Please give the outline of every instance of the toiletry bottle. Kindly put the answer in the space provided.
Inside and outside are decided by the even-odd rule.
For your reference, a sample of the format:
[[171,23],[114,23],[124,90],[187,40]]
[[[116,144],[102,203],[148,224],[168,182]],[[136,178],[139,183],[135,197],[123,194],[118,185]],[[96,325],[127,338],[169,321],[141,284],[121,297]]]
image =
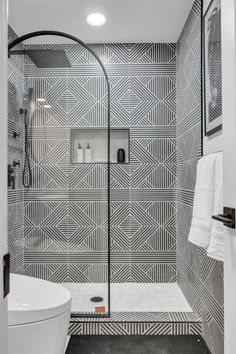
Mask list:
[[84,161],[83,154],[83,150],[80,143],[79,144],[76,152],[77,154],[77,158],[76,162],[79,163],[83,163]]
[[120,163],[125,163],[125,150],[121,148],[119,150],[118,148],[117,155],[117,162]]
[[90,147],[89,143],[87,143],[87,147],[85,151],[85,162],[87,163],[91,163],[92,161],[92,151]]

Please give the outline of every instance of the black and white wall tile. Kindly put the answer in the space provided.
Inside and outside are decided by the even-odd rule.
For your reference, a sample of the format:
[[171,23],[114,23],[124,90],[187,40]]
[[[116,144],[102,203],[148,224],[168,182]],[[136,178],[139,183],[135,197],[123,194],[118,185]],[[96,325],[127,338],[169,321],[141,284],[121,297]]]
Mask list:
[[224,323],[223,314],[223,306],[224,302],[223,295],[223,264],[208,257],[205,250],[197,247],[188,242],[188,235],[191,222],[197,162],[201,154],[201,35],[201,0],[196,0],[179,40],[177,44],[177,135],[178,167],[177,212],[177,275],[178,283],[191,306],[195,312],[197,312],[202,319],[203,331],[203,335],[212,353],[217,354],[222,354],[224,351],[223,338]]
[[[24,61],[22,57],[18,56],[13,56],[8,63],[8,164],[13,165],[13,161],[20,162],[20,166],[14,167],[15,185],[15,189],[8,187],[8,245],[11,257],[11,271],[17,273],[23,273],[24,240],[24,235],[23,231],[24,223],[24,208],[22,179],[23,153],[23,122],[22,117],[20,114],[20,108],[22,108],[24,95]],[[9,26],[9,41],[15,39],[16,35],[13,30]],[[12,137],[14,132],[20,135],[16,138]]]
[[173,313],[175,312],[154,312],[150,313],[146,312],[114,312],[109,319],[96,318],[92,319],[90,318],[72,317],[69,329],[69,335],[143,335],[147,336],[156,335],[201,335],[201,321],[198,315],[193,313],[183,312]]
[[[103,164],[93,164],[75,165],[70,162],[70,127],[107,127],[107,103],[105,82],[101,70],[96,62],[88,52],[77,45],[64,45],[72,67],[68,69],[38,69],[30,60],[26,60],[25,73],[25,88],[34,88],[34,98],[44,97],[52,109],[48,110],[37,104],[30,133],[32,154],[33,188],[25,193],[25,273],[54,281],[95,282],[106,282],[107,275],[107,166]],[[133,281],[138,282],[176,282],[176,112],[176,44],[105,44],[92,46],[103,62],[108,72],[111,86],[111,127],[125,127],[130,129],[130,164],[115,164],[111,166],[111,241],[112,281],[117,282]],[[59,47],[50,45],[51,50]]]

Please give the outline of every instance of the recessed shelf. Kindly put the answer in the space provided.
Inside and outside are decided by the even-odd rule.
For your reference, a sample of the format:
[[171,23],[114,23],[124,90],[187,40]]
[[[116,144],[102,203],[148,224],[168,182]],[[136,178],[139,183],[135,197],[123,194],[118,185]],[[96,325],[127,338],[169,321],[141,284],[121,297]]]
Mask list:
[[[108,128],[72,128],[70,133],[71,151],[71,163],[78,164],[84,163],[97,164],[108,163]],[[110,163],[114,164],[118,164],[117,157],[117,153],[118,149],[125,149],[125,160],[124,164],[129,164],[129,128],[110,128]],[[88,142],[91,149],[91,162],[85,162],[85,152]],[[83,150],[83,162],[78,161],[77,155],[77,151],[79,143]]]

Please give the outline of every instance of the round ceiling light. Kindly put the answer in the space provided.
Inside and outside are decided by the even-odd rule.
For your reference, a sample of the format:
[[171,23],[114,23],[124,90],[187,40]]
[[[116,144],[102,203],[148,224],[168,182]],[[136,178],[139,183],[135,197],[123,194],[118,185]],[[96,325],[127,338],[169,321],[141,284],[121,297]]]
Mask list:
[[90,14],[87,18],[87,22],[89,25],[96,26],[101,26],[105,24],[106,22],[106,18],[103,14],[99,13],[94,13]]

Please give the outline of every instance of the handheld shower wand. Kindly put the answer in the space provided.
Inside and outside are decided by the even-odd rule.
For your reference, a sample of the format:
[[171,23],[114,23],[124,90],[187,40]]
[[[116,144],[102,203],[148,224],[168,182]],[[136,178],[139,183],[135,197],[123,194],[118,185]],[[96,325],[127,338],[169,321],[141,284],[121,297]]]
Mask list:
[[[25,149],[25,155],[22,179],[23,186],[28,189],[32,186],[32,173],[30,161],[29,150],[29,134],[28,130],[31,119],[33,112],[33,99],[32,101],[33,93],[33,88],[29,88],[28,94],[28,98],[27,107],[23,112],[24,112],[24,116],[25,136],[25,145],[24,143]],[[27,175],[28,172],[28,177]]]

